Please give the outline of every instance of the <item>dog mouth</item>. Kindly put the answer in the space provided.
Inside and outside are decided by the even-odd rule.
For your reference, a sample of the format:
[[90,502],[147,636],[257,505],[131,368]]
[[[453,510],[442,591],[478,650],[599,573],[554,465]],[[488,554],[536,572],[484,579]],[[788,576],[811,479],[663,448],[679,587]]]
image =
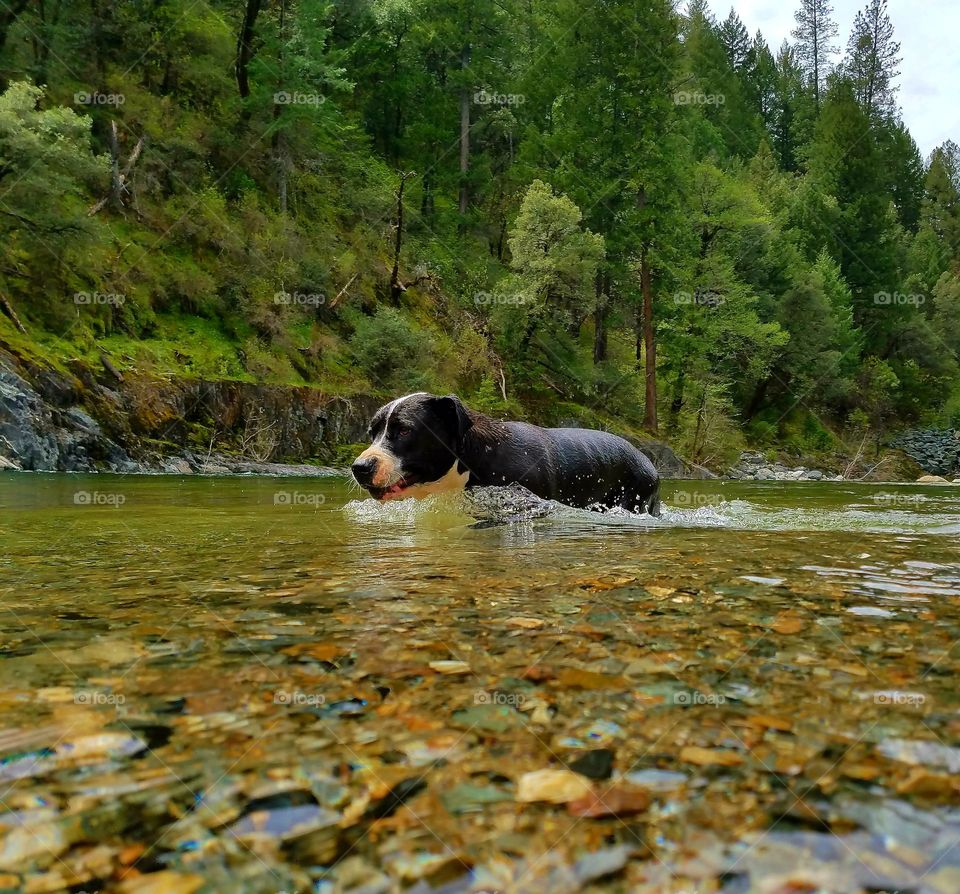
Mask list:
[[401,498],[405,491],[417,484],[418,482],[409,477],[404,477],[395,482],[387,487],[382,487],[368,486],[367,489],[371,496],[380,501],[384,501]]

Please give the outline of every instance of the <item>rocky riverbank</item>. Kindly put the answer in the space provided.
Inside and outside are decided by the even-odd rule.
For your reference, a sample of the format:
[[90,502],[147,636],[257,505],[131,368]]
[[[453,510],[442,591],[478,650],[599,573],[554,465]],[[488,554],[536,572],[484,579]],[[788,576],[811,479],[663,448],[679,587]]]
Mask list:
[[727,477],[736,480],[773,481],[843,481],[845,476],[818,469],[805,468],[801,466],[789,467],[781,462],[771,462],[759,453],[749,451],[742,454],[737,464],[727,472]]
[[[339,449],[364,442],[370,417],[383,401],[378,396],[332,397],[317,388],[267,385],[226,380],[163,379],[127,371],[121,373],[107,364],[97,369],[76,361],[63,370],[35,364],[0,348],[0,470],[192,474],[227,474],[322,475],[336,473],[330,466],[346,464],[350,451]],[[715,478],[711,471],[685,461],[663,442],[651,440],[635,443],[648,455],[665,478]]]
[[899,435],[890,442],[890,446],[902,451],[912,458],[927,473],[934,476],[953,477],[960,475],[960,432],[952,429],[918,429],[905,432]]

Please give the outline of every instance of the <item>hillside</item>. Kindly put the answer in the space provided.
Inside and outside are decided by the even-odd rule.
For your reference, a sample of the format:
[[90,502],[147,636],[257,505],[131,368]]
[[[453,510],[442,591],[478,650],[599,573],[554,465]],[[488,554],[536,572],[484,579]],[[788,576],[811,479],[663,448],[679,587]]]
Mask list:
[[[668,2],[529,0],[305,0],[66,4],[19,0],[0,16],[0,311],[0,345],[18,368],[53,369],[79,383],[116,378],[188,391],[197,382],[309,389],[319,403],[364,406],[410,390],[456,391],[474,408],[549,423],[572,420],[666,441],[691,462],[723,470],[746,446],[804,456],[877,450],[891,432],[918,425],[960,425],[960,150],[950,142],[923,159],[900,118],[896,99],[897,51],[883,0],[871,0],[856,23],[845,58],[829,73],[811,63],[809,34],[773,54],[760,33],[751,39],[735,14],[720,23],[696,0],[681,17]],[[216,443],[218,430],[207,421],[178,432],[176,446]],[[265,425],[246,402],[229,444]]]

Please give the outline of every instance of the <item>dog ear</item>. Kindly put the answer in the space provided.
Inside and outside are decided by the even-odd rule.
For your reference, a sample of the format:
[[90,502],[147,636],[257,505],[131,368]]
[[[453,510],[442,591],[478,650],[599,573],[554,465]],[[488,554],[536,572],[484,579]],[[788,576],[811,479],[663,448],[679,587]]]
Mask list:
[[454,394],[443,397],[437,398],[437,407],[443,418],[447,419],[456,436],[457,449],[462,445],[464,437],[474,423],[463,403]]

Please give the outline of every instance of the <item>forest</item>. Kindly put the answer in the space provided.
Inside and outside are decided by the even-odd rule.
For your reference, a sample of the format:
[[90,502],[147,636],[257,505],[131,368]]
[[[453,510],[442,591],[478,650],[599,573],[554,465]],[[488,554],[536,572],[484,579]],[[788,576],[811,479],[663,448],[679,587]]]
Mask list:
[[544,422],[578,422],[660,437],[697,463],[719,463],[745,447],[829,451],[918,425],[960,426],[960,147],[949,141],[924,158],[902,120],[897,90],[901,53],[884,0],[868,0],[849,35],[840,35],[829,0],[798,0],[793,38],[772,49],[761,32],[751,36],[734,10],[721,21],[703,0],[680,5],[664,0],[85,0],[8,0],[0,12],[0,343],[54,365],[78,358],[156,375],[311,385],[333,395],[457,392],[472,408]]

